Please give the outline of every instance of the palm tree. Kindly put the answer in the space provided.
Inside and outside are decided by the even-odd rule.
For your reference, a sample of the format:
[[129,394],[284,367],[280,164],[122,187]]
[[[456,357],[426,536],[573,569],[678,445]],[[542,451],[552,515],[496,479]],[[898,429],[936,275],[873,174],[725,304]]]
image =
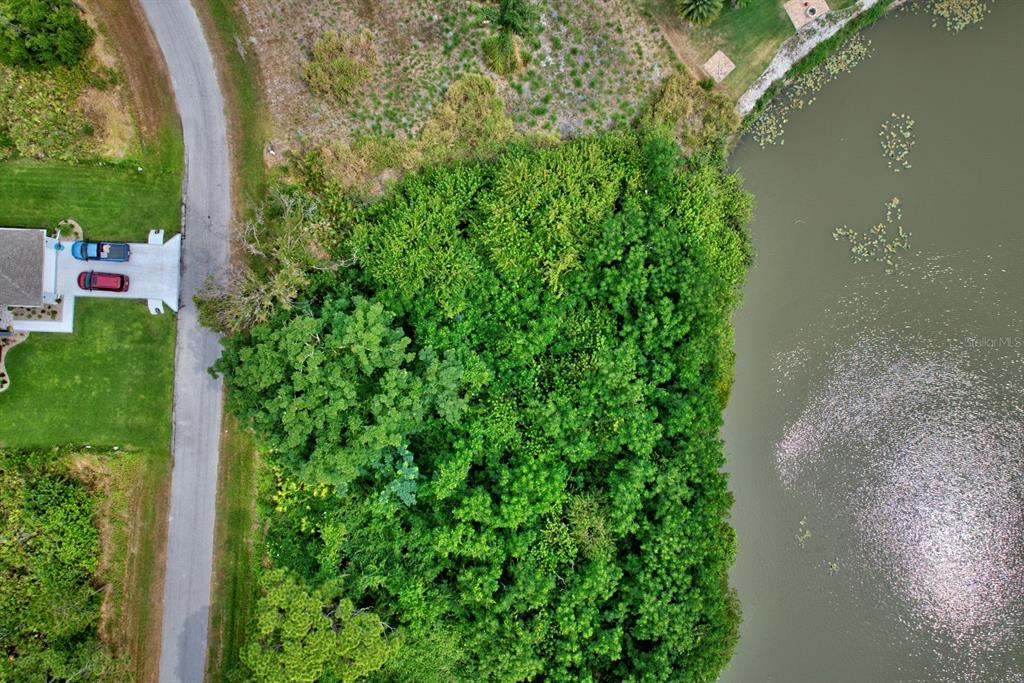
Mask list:
[[724,0],[677,0],[677,6],[680,13],[687,20],[695,24],[708,24],[715,20],[719,15],[723,7]]

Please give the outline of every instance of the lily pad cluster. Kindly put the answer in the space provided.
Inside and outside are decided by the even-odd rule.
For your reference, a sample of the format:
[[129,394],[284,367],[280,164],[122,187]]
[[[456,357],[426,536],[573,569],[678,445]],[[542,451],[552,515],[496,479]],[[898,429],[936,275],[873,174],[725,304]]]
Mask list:
[[980,23],[991,10],[986,0],[933,0],[930,7],[934,17],[932,26],[937,28],[940,19],[944,19],[947,31],[957,33],[975,24]]
[[882,124],[879,136],[883,155],[887,161],[889,168],[898,173],[904,169],[910,169],[909,154],[916,141],[913,129],[916,122],[907,114],[892,113],[889,120]]
[[911,233],[904,230],[899,197],[894,197],[884,205],[886,209],[885,220],[877,224],[865,232],[854,230],[845,225],[833,231],[833,237],[836,241],[845,240],[850,244],[851,259],[856,263],[874,261],[885,265],[887,274],[893,272],[897,269],[899,252],[908,250]]
[[789,113],[795,110],[799,110],[814,103],[818,92],[827,84],[842,74],[848,72],[871,55],[871,42],[856,34],[843,47],[829,56],[819,65],[794,79],[789,85],[785,95],[770,105],[754,123],[751,129],[754,140],[763,148],[769,145],[784,144],[784,135]]

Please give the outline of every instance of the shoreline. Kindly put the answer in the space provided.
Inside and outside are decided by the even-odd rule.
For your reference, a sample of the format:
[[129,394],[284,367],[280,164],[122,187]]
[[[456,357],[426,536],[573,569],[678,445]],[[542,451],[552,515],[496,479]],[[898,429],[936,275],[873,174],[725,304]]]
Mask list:
[[[736,107],[739,114],[745,117],[755,110],[762,97],[771,90],[773,86],[785,80],[790,71],[820,45],[837,34],[852,21],[885,0],[858,0],[857,4],[847,9],[828,14],[784,41],[765,70],[743,94],[737,101]],[[902,3],[898,0],[889,6],[892,7]]]

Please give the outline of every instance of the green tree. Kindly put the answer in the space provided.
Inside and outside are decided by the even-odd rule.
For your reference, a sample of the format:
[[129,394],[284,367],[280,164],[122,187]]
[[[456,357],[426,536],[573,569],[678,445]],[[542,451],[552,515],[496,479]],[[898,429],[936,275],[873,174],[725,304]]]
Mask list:
[[58,66],[72,67],[79,62],[87,49],[92,45],[94,38],[91,28],[83,21],[73,0],[0,0],[0,61],[11,65],[32,68],[52,68]]
[[345,682],[358,680],[381,668],[393,653],[394,645],[385,638],[385,627],[377,617],[369,612],[355,609],[350,601],[342,597],[326,596],[319,591],[307,591],[282,569],[265,573],[260,580],[261,593],[256,608],[255,631],[241,653],[242,662],[249,668],[255,681],[300,683],[320,681],[329,673],[332,680]]
[[506,31],[524,38],[531,37],[539,31],[538,20],[538,13],[531,0],[499,0],[498,5],[484,8],[484,16],[501,31]]
[[504,75],[509,75],[521,69],[529,60],[529,55],[526,49],[525,41],[534,38],[539,32],[539,15],[531,0],[499,0],[498,5],[483,8],[483,16],[496,28],[496,32],[483,40],[481,46],[486,64],[495,72]]

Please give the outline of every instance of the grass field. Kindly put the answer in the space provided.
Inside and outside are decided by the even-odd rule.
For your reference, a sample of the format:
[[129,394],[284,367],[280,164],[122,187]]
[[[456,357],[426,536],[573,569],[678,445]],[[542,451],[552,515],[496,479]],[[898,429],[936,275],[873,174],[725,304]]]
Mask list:
[[163,555],[165,544],[168,483],[170,478],[171,460],[169,453],[121,452],[86,455],[81,453],[73,458],[79,469],[94,472],[95,483],[103,497],[100,522],[104,559],[100,574],[105,586],[104,616],[101,622],[101,637],[133,674],[132,681],[156,681],[159,641],[151,636],[154,622],[159,625],[163,583]]
[[239,652],[250,629],[250,621],[255,599],[255,581],[261,547],[256,506],[258,464],[254,445],[247,432],[243,431],[232,417],[225,416],[226,436],[222,444],[215,538],[215,572],[210,615],[210,639],[207,666],[207,682],[217,683],[240,680]]
[[71,444],[102,446],[131,446],[157,453],[169,452],[175,324],[174,315],[151,316],[143,302],[99,299],[77,299],[74,334],[34,334],[8,352],[6,363],[12,385],[0,395],[0,445],[23,448]]
[[69,164],[21,159],[0,163],[0,226],[54,228],[59,221],[69,217],[80,223],[87,237],[98,239],[144,241],[149,229],[162,228],[169,235],[178,232],[180,225],[180,170],[157,164],[138,173],[134,167],[122,168],[92,164]]

